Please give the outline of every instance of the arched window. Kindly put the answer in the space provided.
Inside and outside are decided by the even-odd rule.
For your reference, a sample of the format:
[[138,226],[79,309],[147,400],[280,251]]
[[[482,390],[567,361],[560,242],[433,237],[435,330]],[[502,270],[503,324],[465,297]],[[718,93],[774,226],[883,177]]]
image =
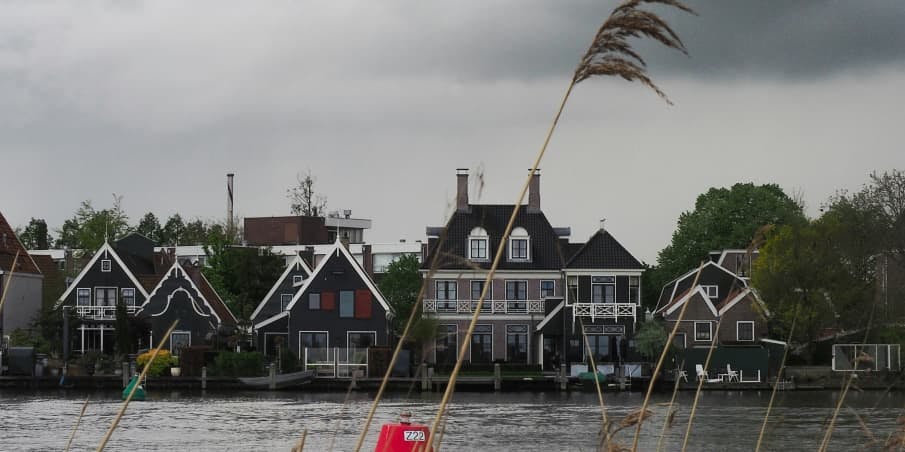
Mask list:
[[488,260],[489,237],[486,230],[480,227],[476,227],[471,232],[468,238],[468,258],[472,260]]
[[526,229],[517,226],[510,235],[509,242],[509,256],[511,261],[525,261],[530,260],[530,238]]

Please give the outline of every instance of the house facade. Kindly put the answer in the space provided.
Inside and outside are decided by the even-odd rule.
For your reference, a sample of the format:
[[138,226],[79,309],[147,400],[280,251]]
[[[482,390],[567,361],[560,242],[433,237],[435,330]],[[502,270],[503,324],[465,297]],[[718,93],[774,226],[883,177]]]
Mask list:
[[[392,311],[370,277],[342,243],[336,242],[298,289],[284,309],[265,319],[260,313],[257,318],[262,319],[254,325],[257,349],[273,354],[278,344],[289,348],[295,356],[312,363],[339,360],[354,360],[353,356],[359,356],[372,346],[386,346],[389,342],[389,317]],[[272,297],[262,301],[260,311],[265,312],[264,304],[274,303]],[[291,271],[283,276],[293,275]]]
[[472,364],[488,364],[498,360],[518,364],[551,366],[554,357],[562,362],[581,362],[586,358],[580,335],[572,325],[583,325],[599,345],[595,350],[604,354],[606,359],[618,360],[617,338],[625,338],[634,333],[640,297],[641,264],[605,231],[596,232],[586,243],[569,244],[570,228],[552,226],[540,208],[540,172],[533,174],[529,185],[528,202],[519,209],[511,234],[503,244],[503,255],[486,291],[478,322],[468,345],[461,342],[483,292],[490,266],[515,205],[471,204],[468,200],[468,171],[461,169],[457,171],[457,192],[456,209],[445,227],[427,227],[428,250],[421,269],[428,283],[423,303],[424,313],[437,319],[441,333],[428,357],[437,365],[454,364],[461,347],[467,346],[466,361]]
[[685,356],[685,369],[694,373],[694,365],[704,362],[697,355],[715,345],[723,353],[732,353],[736,358],[735,367],[744,369],[747,365],[750,372],[765,369],[755,361],[761,361],[762,349],[761,340],[767,336],[767,319],[769,313],[753,288],[749,287],[747,279],[711,260],[704,264],[696,285],[694,284],[698,269],[691,270],[663,287],[654,315],[663,322],[668,331],[679,323],[673,343],[681,361]]
[[259,304],[249,318],[253,324],[259,321],[264,320],[285,311],[298,291],[300,290],[304,283],[310,276],[312,272],[306,260],[300,255],[296,254],[285,270]]
[[6,293],[6,300],[0,315],[0,338],[9,335],[16,329],[29,329],[32,321],[40,311],[42,304],[44,277],[37,264],[19,240],[14,230],[0,212],[0,294]]
[[[198,269],[177,264],[173,252],[154,252],[154,241],[132,232],[114,243],[104,243],[75,278],[57,302],[57,307],[64,309],[64,315],[80,320],[76,335],[73,340],[72,350],[78,353],[97,351],[107,354],[114,353],[116,308],[119,303],[123,304],[128,315],[134,318],[140,314],[150,331],[148,336],[139,336],[139,348],[151,346],[175,318],[180,318],[179,332],[192,332],[190,344],[201,345],[208,337],[209,328],[205,322],[197,322],[192,318],[197,311],[206,312],[203,308],[193,311],[183,309],[189,305],[214,307],[217,328],[227,324],[235,325],[235,318]],[[185,334],[177,337],[177,342],[182,344]]]

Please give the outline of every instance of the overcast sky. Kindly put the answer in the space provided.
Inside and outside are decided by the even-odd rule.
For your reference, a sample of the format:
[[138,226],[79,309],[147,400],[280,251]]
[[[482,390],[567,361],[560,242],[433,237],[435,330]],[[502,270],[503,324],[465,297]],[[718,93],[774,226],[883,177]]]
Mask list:
[[[319,2],[301,1],[155,1],[67,2],[16,0],[0,3],[0,210],[17,227],[38,216],[56,229],[86,198],[105,208],[118,193],[134,223],[147,211],[211,219],[225,218],[225,173],[236,172],[237,210],[244,217],[288,214],[285,191],[299,172],[310,168],[331,209],[351,209],[354,216],[374,219],[370,242],[422,239],[425,225],[443,225],[455,192],[455,167],[467,167],[485,174],[481,202],[512,203],[518,192],[576,62],[615,2],[530,0],[430,2],[404,1]],[[648,89],[616,79],[591,79],[577,86],[542,166],[542,207],[554,226],[572,226],[574,241],[585,240],[605,217],[608,229],[639,258],[651,263],[668,242],[677,219],[707,188],[740,182],[777,183],[788,192],[802,193],[811,214],[837,189],[858,189],[871,171],[905,167],[905,114],[905,1],[688,0],[700,15],[665,14],[686,43],[690,57],[642,44],[638,47],[649,62],[650,74],[676,105],[669,108]]]

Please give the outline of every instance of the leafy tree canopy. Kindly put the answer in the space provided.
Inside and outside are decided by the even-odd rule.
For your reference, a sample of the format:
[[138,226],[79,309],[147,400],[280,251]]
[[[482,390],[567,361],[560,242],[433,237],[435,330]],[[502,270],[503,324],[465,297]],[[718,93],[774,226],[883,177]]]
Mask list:
[[417,257],[413,255],[404,255],[391,263],[379,283],[379,288],[394,312],[393,327],[395,334],[401,335],[412,310],[416,307],[423,280],[419,271],[420,263]]
[[47,225],[44,219],[31,218],[28,224],[25,228],[16,231],[17,236],[25,248],[30,250],[41,249],[48,249],[52,243],[52,238],[49,234]]
[[204,247],[207,258],[207,265],[202,271],[218,293],[241,322],[247,323],[251,314],[284,270],[285,264],[283,257],[272,253],[270,249],[245,248],[233,246],[225,236],[211,236],[208,243]]
[[287,197],[290,201],[290,210],[293,215],[312,216],[323,216],[326,209],[326,197],[317,193],[314,187],[316,180],[309,168],[304,175],[298,173],[296,184],[287,190]]
[[57,242],[57,247],[68,247],[74,249],[81,249],[86,253],[91,254],[107,240],[113,240],[131,231],[128,221],[128,217],[122,207],[122,197],[113,194],[113,205],[108,209],[97,210],[89,200],[83,201],[73,217],[65,221],[59,232],[60,236]]
[[747,248],[759,230],[766,225],[800,224],[806,221],[801,205],[785,194],[777,184],[756,185],[752,183],[738,183],[729,188],[712,188],[697,198],[694,210],[683,212],[680,216],[670,244],[659,252],[657,266],[645,273],[650,290],[645,293],[645,304],[652,308],[663,285],[675,277],[696,267],[712,251],[733,248]]

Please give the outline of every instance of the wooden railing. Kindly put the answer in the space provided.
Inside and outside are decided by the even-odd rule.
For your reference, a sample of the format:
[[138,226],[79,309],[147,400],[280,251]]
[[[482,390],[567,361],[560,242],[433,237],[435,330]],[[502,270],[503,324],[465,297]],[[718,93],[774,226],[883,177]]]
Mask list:
[[634,303],[575,303],[573,306],[573,317],[589,317],[593,320],[600,319],[608,319],[631,318],[634,320],[636,317],[637,305]]
[[[76,311],[80,318],[91,320],[114,320],[116,313],[116,306],[77,306]],[[126,312],[131,315],[138,311],[138,306],[126,306]]]
[[[545,313],[544,300],[495,300],[485,300],[482,307],[481,312],[491,314],[512,314]],[[477,308],[478,300],[455,300],[433,299],[424,299],[423,304],[424,312],[439,313],[454,313],[471,314]]]

